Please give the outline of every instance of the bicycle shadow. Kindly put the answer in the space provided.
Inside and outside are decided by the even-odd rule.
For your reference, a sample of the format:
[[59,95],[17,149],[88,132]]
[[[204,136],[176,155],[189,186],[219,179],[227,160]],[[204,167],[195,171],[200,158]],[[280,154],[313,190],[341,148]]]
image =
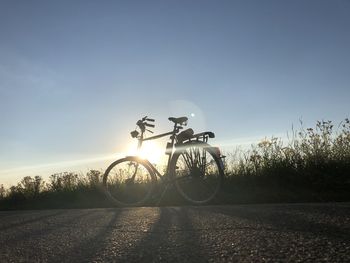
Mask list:
[[204,252],[200,247],[198,234],[194,228],[188,214],[188,207],[161,207],[159,219],[154,224],[148,234],[130,249],[123,260],[130,262],[157,262],[161,261],[182,262],[206,262],[206,256]]

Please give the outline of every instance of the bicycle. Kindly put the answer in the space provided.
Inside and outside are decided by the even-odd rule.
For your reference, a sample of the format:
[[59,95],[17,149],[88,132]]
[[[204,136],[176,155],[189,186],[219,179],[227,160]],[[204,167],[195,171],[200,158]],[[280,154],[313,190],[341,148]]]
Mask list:
[[137,156],[130,156],[117,160],[110,165],[105,172],[103,178],[103,187],[107,196],[112,202],[118,206],[138,206],[143,204],[150,199],[159,181],[164,188],[160,201],[170,185],[174,185],[182,197],[191,203],[197,205],[205,204],[213,200],[219,191],[224,177],[224,164],[223,159],[226,157],[220,154],[220,148],[211,146],[207,143],[209,138],[215,138],[214,132],[204,132],[195,134],[191,128],[181,131],[187,124],[188,118],[184,117],[177,118],[171,117],[167,118],[174,123],[172,131],[148,137],[144,137],[146,132],[153,133],[150,129],[156,127],[152,123],[156,121],[146,116],[136,122],[137,128],[131,132],[131,137],[138,140],[137,150],[141,149],[143,142],[158,139],[166,136],[170,136],[170,142],[167,143],[165,153],[168,157],[165,173],[161,174],[147,159],[143,159]]

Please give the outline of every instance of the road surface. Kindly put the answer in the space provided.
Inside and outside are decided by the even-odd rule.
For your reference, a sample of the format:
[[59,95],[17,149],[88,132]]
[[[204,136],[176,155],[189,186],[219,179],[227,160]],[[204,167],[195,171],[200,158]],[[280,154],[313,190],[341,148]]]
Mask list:
[[333,203],[331,204],[289,204],[267,205],[241,205],[194,207],[167,207],[108,209],[86,209],[0,212],[0,262],[166,262],[270,262],[301,261],[350,262],[350,203]]

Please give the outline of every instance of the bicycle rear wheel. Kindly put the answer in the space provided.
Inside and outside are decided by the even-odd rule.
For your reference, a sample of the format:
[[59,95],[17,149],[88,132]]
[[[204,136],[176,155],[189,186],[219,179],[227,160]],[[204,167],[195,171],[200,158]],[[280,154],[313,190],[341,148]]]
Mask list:
[[171,169],[172,173],[175,177],[175,184],[178,191],[185,199],[194,204],[205,204],[212,200],[216,195],[220,189],[224,174],[222,161],[219,155],[214,148],[205,143],[190,143],[183,145],[180,149],[176,151],[172,160]]
[[105,172],[103,179],[103,184],[107,197],[115,204],[119,206],[136,206],[144,204],[151,195],[153,191],[155,183],[155,177],[149,165],[143,160],[137,157],[127,157],[116,161],[109,166]]

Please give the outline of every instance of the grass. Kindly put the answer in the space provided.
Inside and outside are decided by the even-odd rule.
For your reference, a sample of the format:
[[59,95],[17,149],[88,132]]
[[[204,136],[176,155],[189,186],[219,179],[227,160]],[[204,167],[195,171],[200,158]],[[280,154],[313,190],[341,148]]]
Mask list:
[[[265,139],[256,145],[252,145],[250,150],[244,151],[235,150],[234,154],[230,154],[226,159],[225,183],[221,192],[215,202],[220,203],[302,202],[309,201],[350,201],[350,119],[346,119],[335,128],[331,121],[318,121],[314,128],[301,128],[297,131],[293,130],[287,142],[283,142],[280,138]],[[58,208],[95,207],[107,207],[111,205],[100,190],[103,171],[92,170],[85,174],[68,173],[52,174],[47,183],[39,176],[32,177],[26,176],[18,184],[7,189],[0,185],[0,209],[25,209]],[[166,205],[173,204],[184,204],[183,200],[177,196],[174,190],[170,190],[168,194],[160,204]]]
[[293,131],[290,139],[285,145],[281,139],[277,138],[265,139],[258,144],[252,146],[250,151],[237,154],[239,158],[231,158],[227,166],[225,191],[233,194],[236,200],[241,199],[241,202],[256,202],[260,200],[264,202],[297,201],[327,201],[350,200],[350,119],[344,119],[335,131],[331,121],[317,121],[315,128],[305,128],[301,127],[299,131]]

